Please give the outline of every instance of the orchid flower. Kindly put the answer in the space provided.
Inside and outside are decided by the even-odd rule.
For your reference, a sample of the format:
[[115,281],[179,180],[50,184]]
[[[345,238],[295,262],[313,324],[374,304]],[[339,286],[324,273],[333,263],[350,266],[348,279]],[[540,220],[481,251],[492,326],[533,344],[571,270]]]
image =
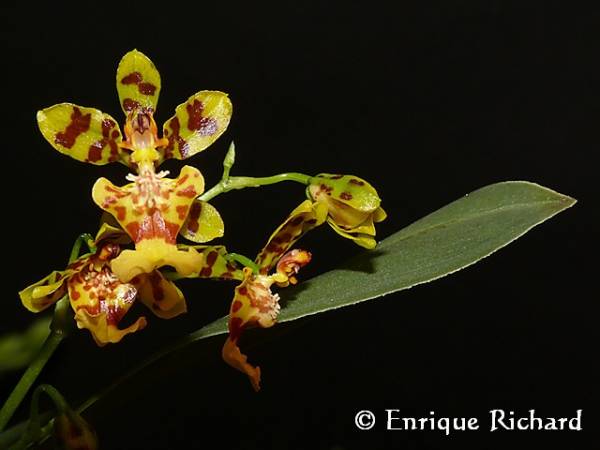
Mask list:
[[[218,91],[200,91],[176,108],[175,113],[165,124],[160,138],[154,116],[161,87],[160,75],[151,60],[135,49],[123,56],[117,70],[117,89],[122,109],[126,116],[124,140],[116,121],[109,115],[98,110],[67,103],[58,104],[38,112],[37,119],[42,134],[51,145],[60,152],[80,161],[100,165],[116,161],[123,163],[135,172],[126,176],[130,184],[120,187],[101,177],[93,186],[92,195],[95,203],[114,217],[135,243],[135,250],[124,250],[110,262],[113,273],[123,282],[128,282],[138,275],[151,273],[155,269],[165,265],[173,266],[183,277],[192,274],[203,262],[202,257],[193,247],[177,248],[176,235],[181,234],[195,242],[203,242],[223,235],[222,221],[213,207],[196,199],[204,190],[204,181],[199,169],[185,165],[176,179],[167,178],[168,171],[157,171],[157,167],[167,158],[185,159],[207,148],[224,132],[230,120],[233,107],[226,94]],[[217,224],[208,235],[200,230],[199,221],[202,211],[209,211]]]
[[311,253],[296,249],[288,251],[305,233],[323,223],[327,216],[327,207],[322,203],[306,200],[295,209],[270,237],[267,243],[255,259],[256,271],[249,267],[245,267],[243,281],[235,289],[234,297],[231,304],[228,324],[229,334],[222,351],[223,358],[231,366],[247,374],[255,391],[260,390],[261,369],[248,364],[246,356],[239,349],[238,342],[243,331],[249,327],[256,326],[266,328],[274,325],[280,310],[279,296],[270,290],[273,284],[283,287],[296,283],[295,276],[302,267],[311,261]]

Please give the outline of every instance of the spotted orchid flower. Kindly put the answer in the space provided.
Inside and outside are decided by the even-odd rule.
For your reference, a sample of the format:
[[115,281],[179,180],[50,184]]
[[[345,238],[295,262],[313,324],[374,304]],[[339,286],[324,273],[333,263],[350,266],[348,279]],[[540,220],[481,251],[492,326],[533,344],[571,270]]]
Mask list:
[[[223,224],[217,211],[209,204],[195,199],[204,191],[204,179],[195,167],[184,166],[176,179],[167,178],[168,172],[155,170],[163,161],[170,158],[185,159],[206,149],[225,131],[231,118],[232,106],[226,94],[218,91],[200,91],[176,108],[175,115],[164,124],[162,137],[159,137],[154,115],[161,87],[160,75],[151,60],[136,49],[124,55],[118,66],[116,80],[120,103],[125,116],[124,139],[115,119],[99,110],[66,103],[58,104],[38,112],[37,119],[42,134],[51,145],[60,152],[80,161],[100,165],[116,161],[123,163],[136,172],[127,176],[129,184],[117,187],[105,178],[100,178],[93,187],[92,196],[98,206],[112,215],[133,240],[136,250],[125,250],[111,262],[113,273],[123,282],[128,282],[138,275],[150,273],[155,269],[164,265],[172,265],[183,277],[191,274],[203,263],[202,256],[192,247],[178,248],[175,241],[179,233],[198,244],[223,235]],[[214,222],[209,232],[202,231],[200,225],[207,216]]]
[[323,223],[328,215],[326,205],[306,200],[296,208],[272,235],[255,260],[257,272],[248,267],[243,270],[243,280],[235,289],[234,297],[231,304],[228,324],[229,334],[222,351],[223,359],[233,367],[248,375],[254,390],[260,390],[261,369],[248,364],[246,356],[239,349],[238,342],[243,331],[250,327],[257,326],[266,328],[274,325],[280,310],[279,296],[271,291],[272,284],[282,287],[297,283],[295,276],[302,267],[310,262],[311,254],[307,251],[296,249],[288,251],[305,233]]
[[307,196],[314,201],[327,205],[328,211],[327,222],[337,234],[352,240],[358,245],[370,249],[376,247],[376,242],[374,238],[376,234],[374,223],[384,221],[387,215],[381,206],[381,200],[376,190],[367,181],[352,175],[328,174],[324,173],[311,178],[307,191]]
[[62,271],[53,271],[50,275],[26,288],[19,293],[23,305],[32,312],[41,312],[60,300],[63,296],[68,295],[78,329],[88,329],[99,346],[120,341],[126,335],[142,329],[148,324],[144,316],[140,317],[130,326],[120,329],[118,324],[137,299],[150,308],[157,317],[168,319],[186,312],[186,304],[182,292],[158,271],[138,275],[128,282],[122,282],[111,269],[111,264],[119,254],[124,235],[122,231],[105,223],[95,238],[96,252],[84,255],[70,264]]

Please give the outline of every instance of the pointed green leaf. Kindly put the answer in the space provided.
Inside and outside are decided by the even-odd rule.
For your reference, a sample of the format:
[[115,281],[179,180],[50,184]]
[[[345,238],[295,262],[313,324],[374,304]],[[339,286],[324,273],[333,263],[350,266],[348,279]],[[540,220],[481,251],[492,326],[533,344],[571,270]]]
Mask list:
[[[355,304],[437,279],[471,265],[513,241],[537,225],[575,204],[575,200],[539,185],[519,180],[491,185],[478,190],[442,208],[383,240],[374,251],[366,251],[339,268],[303,282],[300,288],[289,288],[279,291],[284,305],[278,322],[287,322],[307,316]],[[204,327],[156,353],[108,388],[82,405],[80,411],[86,409],[105,396],[121,382],[131,377],[160,358],[188,345],[193,342],[226,332],[226,319],[222,318]]]

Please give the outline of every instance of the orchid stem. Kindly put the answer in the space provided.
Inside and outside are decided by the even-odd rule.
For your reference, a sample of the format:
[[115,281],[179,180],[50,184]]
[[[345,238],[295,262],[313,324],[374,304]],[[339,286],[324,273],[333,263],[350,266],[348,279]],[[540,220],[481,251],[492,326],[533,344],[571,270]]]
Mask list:
[[257,264],[246,256],[236,253],[229,253],[225,256],[226,260],[235,261],[243,265],[243,266],[251,268],[254,274],[258,274],[259,268]]
[[307,185],[309,184],[310,176],[300,173],[290,172],[292,173],[284,173],[266,177],[240,177],[236,176],[227,178],[226,180],[222,180],[202,195],[198,197],[199,200],[204,201],[208,201],[221,194],[233,190],[242,189],[250,187],[256,187],[278,183],[284,181],[292,181]]
[[284,181],[294,181],[302,184],[309,185],[311,177],[301,173],[292,172],[279,174],[267,177],[230,177],[230,171],[235,162],[235,145],[232,140],[227,153],[223,161],[223,171],[221,179],[218,183],[202,195],[197,198],[202,201],[209,201],[220,194],[237,189],[243,189],[249,187],[256,187],[278,183]]
[[14,413],[37,378],[39,374],[62,340],[66,335],[54,331],[48,337],[39,353],[29,366],[13,390],[0,411],[0,431],[4,430]]
[[[35,358],[30,364],[0,410],[0,432],[3,431],[35,381],[50,358],[58,347],[61,342],[67,335],[73,323],[72,316],[70,316],[70,308],[68,296],[64,296],[56,305],[52,322],[50,326],[51,331],[45,342]],[[94,249],[91,243],[94,240],[90,234],[84,233],[77,238],[72,248],[69,259],[69,264],[76,260],[79,256],[82,244],[85,243],[92,252]]]

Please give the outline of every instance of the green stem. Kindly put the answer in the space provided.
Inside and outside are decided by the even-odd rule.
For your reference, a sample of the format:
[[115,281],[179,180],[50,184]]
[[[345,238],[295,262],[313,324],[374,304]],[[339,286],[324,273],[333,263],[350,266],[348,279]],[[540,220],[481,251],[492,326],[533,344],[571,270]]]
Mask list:
[[254,273],[258,275],[259,269],[259,268],[257,264],[249,258],[243,255],[236,253],[229,253],[224,257],[228,260],[230,260],[238,262],[244,266],[247,267],[251,268]]
[[[0,410],[0,432],[4,430],[16,410],[39,375],[43,368],[57,348],[62,340],[66,337],[73,325],[72,316],[70,316],[69,300],[66,296],[57,302],[54,313],[53,319],[50,327],[51,331],[45,342],[35,358],[30,364]],[[78,258],[83,243],[86,243],[90,251],[94,251],[92,235],[84,233],[77,238],[72,248],[69,259],[69,264]]]
[[29,390],[37,378],[39,374],[62,340],[66,335],[53,331],[48,337],[44,343],[42,348],[36,357],[29,366],[13,390],[0,411],[0,431],[4,430],[7,424]]
[[284,181],[292,181],[307,185],[310,183],[311,176],[295,172],[279,174],[267,177],[229,177],[227,171],[227,177],[223,179],[209,190],[197,198],[203,201],[208,201],[221,194],[232,190],[248,188],[249,187],[256,187],[278,183]]
[[73,262],[78,258],[80,254],[80,250],[83,243],[87,243],[86,244],[90,252],[95,252],[95,247],[90,243],[93,242],[93,237],[88,233],[83,233],[77,238],[72,248],[69,259],[69,263]]

